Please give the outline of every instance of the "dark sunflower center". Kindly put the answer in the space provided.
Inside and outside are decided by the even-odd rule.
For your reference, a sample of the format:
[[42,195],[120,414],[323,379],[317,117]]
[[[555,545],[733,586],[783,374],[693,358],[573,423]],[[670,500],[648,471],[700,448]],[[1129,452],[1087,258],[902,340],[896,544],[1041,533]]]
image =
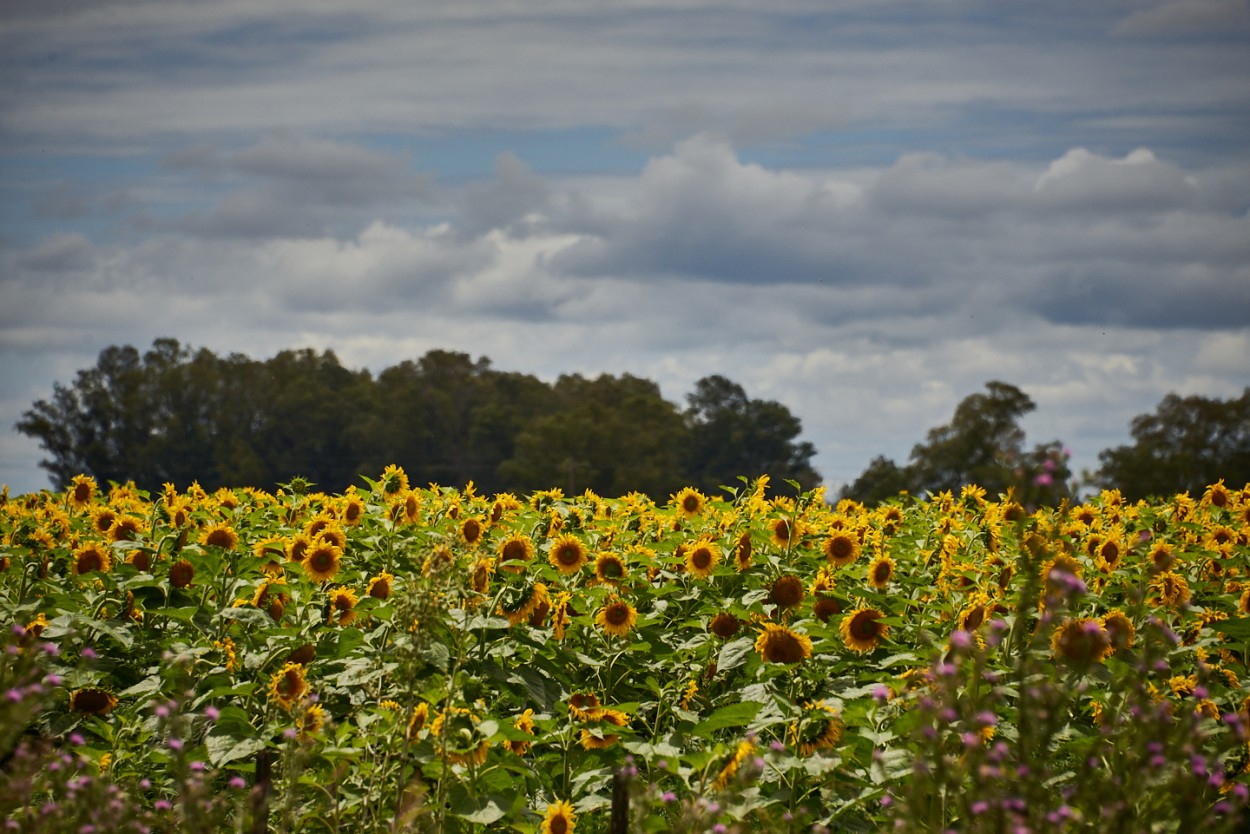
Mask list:
[[605,614],[606,621],[615,626],[623,625],[628,622],[629,616],[629,608],[624,604],[618,603],[609,606]]
[[697,569],[702,570],[709,568],[712,563],[712,556],[711,551],[707,548],[697,548],[691,555],[691,562]]
[[854,637],[863,640],[868,640],[876,638],[880,631],[880,627],[877,622],[878,615],[872,612],[867,612],[857,615],[852,621],[850,630]]

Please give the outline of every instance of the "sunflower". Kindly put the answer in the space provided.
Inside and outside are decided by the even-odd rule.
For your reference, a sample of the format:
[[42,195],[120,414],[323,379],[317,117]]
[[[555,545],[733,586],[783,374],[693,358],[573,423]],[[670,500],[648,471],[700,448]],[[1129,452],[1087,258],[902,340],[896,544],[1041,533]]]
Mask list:
[[736,571],[741,572],[746,570],[750,567],[753,549],[753,545],[750,532],[744,532],[739,537],[736,543],[734,553]]
[[571,834],[575,831],[576,817],[572,805],[568,801],[562,800],[547,806],[539,834]]
[[966,632],[974,632],[985,622],[986,616],[986,608],[985,601],[980,599],[975,602],[964,609],[959,616],[959,629]]
[[437,716],[432,723],[430,729],[431,737],[435,739],[436,750],[440,756],[444,755],[451,764],[467,765],[471,763],[476,766],[483,764],[488,756],[490,743],[489,738],[483,735],[479,729],[480,718],[468,709],[451,706]]
[[133,541],[143,528],[143,520],[133,515],[126,514],[117,516],[107,532],[111,542]]
[[305,526],[303,530],[304,534],[308,536],[310,540],[315,540],[320,537],[325,537],[338,547],[343,548],[346,544],[346,536],[331,512],[323,511],[314,516]]
[[1077,665],[1083,666],[1101,662],[1112,652],[1112,646],[1110,636],[1101,622],[1091,618],[1066,619],[1053,633],[1051,643],[1052,651],[1056,657],[1061,657]]
[[772,541],[777,548],[785,549],[789,547],[793,541],[797,539],[799,533],[797,524],[794,520],[784,517],[779,517],[770,522],[769,527]]
[[626,637],[636,624],[637,618],[637,612],[629,603],[614,597],[606,603],[596,615],[595,622],[607,635],[619,637]]
[[858,653],[866,653],[875,649],[881,640],[888,634],[889,626],[880,622],[884,615],[878,610],[860,606],[852,611],[843,618],[839,630],[848,648]]
[[227,672],[235,671],[239,665],[235,642],[230,637],[226,637],[219,641],[214,639],[212,645],[222,653],[223,664]]
[[[586,728],[581,731],[579,740],[583,748],[587,750],[608,748],[619,740],[619,735],[610,732],[606,733],[598,728]],[[629,722],[629,717],[624,711],[608,708],[597,710],[592,720],[602,722],[616,728],[622,728],[627,726]]]
[[405,491],[403,494],[402,509],[402,517],[405,522],[410,523],[416,523],[420,518],[421,503],[419,494],[412,491]]
[[558,641],[562,641],[566,633],[566,629],[571,623],[569,604],[571,596],[568,592],[561,592],[552,606],[551,623],[553,637]]
[[805,595],[802,579],[794,575],[783,575],[773,583],[767,601],[783,609],[788,609],[796,607],[801,603]]
[[308,575],[313,581],[323,582],[332,580],[340,569],[343,552],[341,547],[336,546],[332,541],[324,537],[317,537],[307,549],[301,564]]
[[760,632],[755,643],[755,649],[763,661],[771,663],[793,664],[810,657],[812,652],[812,644],[809,637],[795,632],[786,627],[767,622]]
[[1099,568],[1106,572],[1115,571],[1123,554],[1123,544],[1119,537],[1108,537],[1097,549],[1096,557]]
[[831,617],[841,613],[842,609],[840,602],[832,596],[822,594],[817,596],[812,608],[813,615],[822,622],[827,622]]
[[840,532],[826,538],[822,546],[822,550],[830,563],[836,567],[843,567],[852,563],[859,558],[861,551],[860,542],[856,536],[848,532]]
[[357,526],[363,518],[365,513],[365,505],[362,499],[353,491],[344,496],[341,507],[341,511],[343,522],[349,526]]
[[407,492],[409,488],[409,480],[405,472],[400,466],[392,464],[385,467],[378,483],[378,487],[384,495],[391,496]]
[[84,545],[77,549],[74,554],[74,572],[78,575],[93,572],[108,572],[112,566],[112,561],[107,549],[100,544],[92,542]]
[[532,617],[540,607],[545,605],[549,606],[550,601],[549,588],[543,583],[526,584],[516,587],[509,587],[499,604],[499,612],[503,614],[513,626]]
[[193,565],[185,559],[180,559],[171,565],[169,575],[171,585],[176,588],[185,588],[190,586],[195,574],[195,569]]
[[497,548],[498,560],[498,567],[508,572],[519,573],[525,571],[525,564],[533,559],[535,551],[532,541],[526,536],[519,533],[515,533],[501,542]]
[[740,622],[738,618],[732,614],[727,612],[718,612],[711,620],[709,624],[709,630],[719,638],[727,640],[736,635],[740,627]]
[[720,769],[712,785],[714,791],[724,790],[739,771],[743,763],[747,761],[756,751],[756,745],[749,740],[743,740],[737,744],[734,751]]
[[425,702],[421,702],[414,707],[409,719],[407,729],[407,738],[411,739],[424,728],[428,720],[429,705]]
[[837,710],[819,700],[804,704],[805,713],[802,718],[790,724],[789,729],[790,743],[797,748],[803,757],[809,757],[818,750],[833,748],[842,737],[843,725]]
[[294,535],[288,540],[285,549],[286,559],[291,562],[302,562],[312,544],[312,539],[302,532]]
[[670,502],[670,506],[674,506],[683,517],[687,519],[693,518],[701,514],[707,504],[707,498],[697,490],[687,486],[673,496]]
[[209,527],[202,535],[200,541],[201,545],[216,547],[226,550],[232,550],[237,546],[239,539],[237,532],[227,523],[218,523]]
[[1187,604],[1192,596],[1188,583],[1184,577],[1171,571],[1165,571],[1156,575],[1150,582],[1150,586],[1153,592],[1151,601],[1155,604],[1162,605],[1173,608],[1179,608]]
[[867,578],[870,585],[877,589],[883,589],[888,586],[894,574],[895,562],[887,555],[880,555],[869,564]]
[[[528,708],[513,721],[513,728],[525,734],[533,735],[535,727],[533,720],[534,709]],[[532,746],[532,742],[525,740],[508,740],[503,743],[506,748],[518,756],[522,756],[529,752]]]
[[566,533],[553,541],[549,553],[549,563],[563,574],[570,575],[579,571],[587,562],[586,551],[581,541],[574,535],[570,533]]
[[104,716],[117,706],[117,700],[114,695],[103,689],[91,687],[76,690],[71,694],[69,707],[72,711],[90,715]]
[[100,534],[108,534],[118,516],[117,512],[110,507],[104,506],[96,509],[92,511],[92,525],[95,531]]
[[308,739],[320,732],[326,724],[324,707],[319,704],[313,704],[306,709],[297,723],[298,737],[302,739]]
[[287,661],[280,670],[272,675],[267,691],[269,698],[284,709],[289,711],[294,705],[302,701],[309,692],[310,688],[304,673],[304,667],[297,663]]
[[571,717],[575,720],[584,722],[598,719],[602,712],[598,697],[592,693],[579,693],[571,694],[568,704],[568,710]]
[[611,553],[602,553],[597,558],[595,564],[596,579],[601,583],[610,584],[619,588],[622,582],[626,578],[628,571],[624,562],[618,555]]
[[494,568],[494,561],[488,558],[479,558],[474,564],[470,574],[470,583],[474,592],[483,595],[489,593],[490,583]]
[[1135,642],[1136,632],[1134,625],[1123,611],[1115,609],[1102,616],[1100,620],[1102,626],[1108,636],[1111,647],[1108,656],[1121,649],[1131,649]]
[[1211,506],[1221,508],[1228,507],[1231,501],[1231,496],[1224,483],[1222,478],[1218,482],[1207,487],[1201,499],[1201,503]]
[[358,597],[355,591],[342,585],[332,590],[329,595],[329,610],[326,623],[333,624],[336,620],[339,625],[346,625],[352,622],[356,617],[354,607],[358,601]]
[[390,573],[384,571],[370,578],[366,590],[367,595],[376,599],[384,601],[388,599],[393,591],[394,581],[394,576]]
[[694,576],[700,579],[705,579],[712,573],[720,558],[720,549],[711,539],[702,538],[689,547],[684,554],[684,563],[687,570]]
[[98,489],[95,479],[90,476],[81,474],[74,476],[71,482],[69,493],[70,502],[73,507],[81,509],[89,505],[96,496]]
[[476,547],[481,543],[484,533],[484,528],[481,521],[475,517],[470,516],[463,519],[460,524],[458,533],[461,540],[470,547]]
[[305,643],[291,652],[287,657],[285,662],[306,666],[315,658],[316,652],[316,646],[312,643]]
[[45,628],[49,625],[49,621],[44,613],[40,612],[30,621],[26,624],[25,629],[30,636],[37,638],[42,634]]

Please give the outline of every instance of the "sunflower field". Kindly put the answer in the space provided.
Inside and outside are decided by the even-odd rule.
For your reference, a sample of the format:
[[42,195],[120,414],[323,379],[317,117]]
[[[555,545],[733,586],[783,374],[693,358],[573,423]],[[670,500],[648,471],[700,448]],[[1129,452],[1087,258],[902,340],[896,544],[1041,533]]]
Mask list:
[[1034,510],[974,487],[925,499],[901,496],[879,507],[826,503],[821,489],[780,498],[762,477],[709,497],[689,488],[660,501],[644,495],[478,495],[473,488],[416,487],[394,466],[346,493],[327,495],[298,480],[275,490],[141,490],[79,477],[64,491],[0,497],[0,608],[6,621],[0,672],[0,817],[8,830],[51,832],[314,832],[1003,831],[1235,831],[1246,825],[1250,756],[1250,489],[1214,484],[1201,495],[1130,504],[1112,490],[1071,505]]

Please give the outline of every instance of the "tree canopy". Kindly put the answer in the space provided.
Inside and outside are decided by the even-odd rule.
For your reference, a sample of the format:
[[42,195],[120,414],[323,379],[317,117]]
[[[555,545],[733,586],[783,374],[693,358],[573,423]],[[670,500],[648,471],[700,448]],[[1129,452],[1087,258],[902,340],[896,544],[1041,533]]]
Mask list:
[[958,404],[950,423],[930,429],[925,442],[914,445],[907,465],[901,466],[883,456],[876,457],[858,479],[842,490],[842,496],[866,503],[877,503],[904,491],[919,495],[949,491],[956,493],[966,485],[976,484],[993,496],[1012,490],[1019,500],[1038,505],[1052,505],[1069,496],[1067,457],[1059,440],[1041,444],[1028,451],[1024,449],[1025,434],[1017,422],[1037,406],[1022,390],[1003,381],[988,381],[985,393],[973,393]]
[[698,380],[685,411],[663,398],[656,382],[628,375],[562,376],[552,385],[527,374],[497,371],[488,359],[438,349],[386,368],[376,375],[343,367],[332,351],[290,350],[265,360],[192,349],[166,337],[143,353],[130,346],[108,348],[69,384],[56,383],[52,398],[36,402],[16,425],[17,430],[38,440],[48,456],[42,463],[59,489],[81,472],[104,481],[129,481],[152,491],[168,481],[182,487],[196,481],[204,488],[250,485],[268,487],[301,476],[328,490],[340,490],[397,463],[414,482],[459,485],[472,481],[482,490],[523,492],[557,486],[572,492],[669,494],[690,483],[711,491],[742,476],[771,475],[777,484],[792,478],[807,490],[821,481],[810,463],[816,449],[798,439],[802,423],[780,403],[749,398],[741,386],[719,375]]
[[1199,493],[1221,479],[1236,487],[1250,483],[1250,386],[1239,397],[1225,401],[1195,396],[1166,395],[1153,414],[1141,415],[1133,419],[1130,431],[1135,443],[1106,450],[1099,454],[1101,465],[1095,480],[1102,486],[1119,488],[1126,499],[1135,500],[1181,492]]

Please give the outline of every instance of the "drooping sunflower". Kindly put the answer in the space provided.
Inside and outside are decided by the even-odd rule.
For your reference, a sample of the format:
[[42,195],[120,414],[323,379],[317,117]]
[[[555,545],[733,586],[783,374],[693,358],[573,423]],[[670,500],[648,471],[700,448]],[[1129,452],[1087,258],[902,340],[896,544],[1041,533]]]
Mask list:
[[713,634],[722,639],[727,640],[736,635],[740,627],[740,622],[738,618],[732,614],[727,612],[718,612],[711,620],[709,624],[709,629]]
[[1164,571],[1152,578],[1150,585],[1152,592],[1151,603],[1172,608],[1179,608],[1188,603],[1191,597],[1191,593],[1187,580],[1181,575],[1171,571]]
[[887,555],[880,555],[869,564],[867,578],[869,585],[877,589],[884,589],[888,586],[893,576],[895,568],[895,562]]
[[708,499],[696,489],[686,486],[672,497],[670,505],[675,507],[682,516],[687,519],[693,518],[701,514]]
[[404,521],[411,524],[416,523],[420,518],[421,502],[419,494],[410,490],[403,491],[402,516]]
[[796,607],[803,601],[805,594],[802,580],[797,576],[788,574],[779,577],[775,580],[770,590],[768,601],[782,609],[788,609]]
[[1112,651],[1110,636],[1101,622],[1091,618],[1066,619],[1053,633],[1051,643],[1053,654],[1079,666],[1086,666],[1103,661]]
[[[514,720],[513,725],[514,729],[527,734],[533,735],[535,726],[533,720],[534,709],[528,708]],[[510,751],[519,756],[524,756],[529,752],[532,746],[532,742],[525,740],[506,740],[503,745]]]
[[394,581],[394,576],[390,573],[384,571],[370,578],[366,591],[367,595],[376,599],[384,601],[388,599],[393,591]]
[[851,650],[861,654],[871,652],[889,632],[889,625],[880,622],[884,615],[876,609],[865,607],[859,607],[846,614],[841,623],[839,629],[845,643]]
[[499,544],[497,551],[497,564],[500,569],[513,573],[519,573],[524,571],[527,563],[533,559],[535,550],[533,543],[528,537],[520,533],[514,533]]
[[421,702],[414,707],[408,721],[406,738],[410,739],[414,738],[425,726],[428,720],[429,706],[427,702]]
[[336,622],[340,625],[348,625],[356,618],[357,612],[353,609],[358,601],[358,597],[355,591],[340,585],[329,592],[329,609],[327,617],[327,623],[332,624]]
[[[583,748],[588,750],[597,749],[606,749],[616,743],[619,739],[619,735],[608,730],[600,728],[585,728],[581,730],[579,740]],[[627,726],[629,722],[628,714],[620,710],[608,708],[598,709],[592,720],[605,724],[612,728],[622,728]]]
[[298,737],[302,739],[308,739],[314,736],[322,730],[326,722],[324,707],[319,704],[314,704],[307,707],[297,722]]
[[489,753],[490,740],[479,730],[480,718],[469,709],[451,706],[437,716],[431,724],[430,735],[435,741],[435,749],[440,756],[445,755],[451,764],[479,766],[485,762]]
[[103,689],[91,687],[76,690],[71,694],[69,707],[72,711],[84,714],[101,716],[109,713],[117,704],[117,699],[113,694]]
[[741,767],[756,751],[756,745],[749,740],[743,740],[737,744],[734,751],[721,767],[712,785],[714,791],[724,790],[738,773]]
[[510,624],[514,626],[524,620],[530,619],[541,606],[550,604],[549,588],[541,582],[531,583],[526,582],[519,585],[510,585],[502,597],[499,604],[499,610],[508,620]]
[[221,522],[212,525],[206,529],[200,539],[201,545],[216,547],[226,550],[232,550],[237,546],[239,539],[238,535],[231,525]]
[[765,623],[755,642],[755,650],[764,662],[787,664],[794,664],[811,657],[812,645],[810,638],[786,627],[772,623]]
[[195,575],[195,568],[187,559],[180,559],[171,565],[169,574],[170,584],[176,588],[184,588],[189,587]]
[[576,815],[570,802],[562,800],[547,806],[540,830],[541,834],[571,834],[575,831]]
[[97,483],[93,477],[81,473],[72,479],[69,491],[70,504],[75,508],[82,509],[90,505],[98,491]]
[[610,552],[600,553],[595,562],[596,581],[619,587],[627,576],[628,570],[624,562],[619,555]]
[[340,569],[343,550],[329,539],[324,537],[317,537],[306,550],[302,564],[305,571],[313,581],[323,582],[332,580]]
[[804,703],[804,716],[789,725],[789,735],[790,743],[797,748],[803,757],[809,757],[818,750],[833,748],[842,737],[843,725],[837,710],[827,705],[821,700]]
[[963,609],[959,616],[959,629],[967,632],[975,632],[985,622],[987,613],[986,600],[978,597],[974,602]]
[[574,534],[567,533],[560,536],[552,542],[549,553],[549,563],[563,574],[570,575],[578,572],[587,562],[587,557],[584,545]]
[[834,616],[842,612],[842,608],[840,602],[833,596],[821,594],[816,597],[812,607],[813,615],[822,622],[827,622]]
[[596,624],[609,636],[626,637],[636,624],[637,618],[637,611],[626,601],[616,598],[611,598],[597,613],[595,619]]
[[112,560],[107,549],[99,543],[89,542],[78,548],[74,553],[74,572],[78,575],[93,572],[108,572],[112,567]]
[[844,567],[854,562],[859,558],[861,551],[861,546],[857,536],[849,532],[843,531],[830,536],[823,542],[822,549],[829,562],[836,567]]
[[1124,612],[1118,609],[1114,609],[1101,617],[1100,621],[1109,638],[1110,648],[1108,655],[1114,654],[1120,649],[1128,650],[1135,644],[1136,630],[1133,624]]
[[712,572],[720,560],[720,551],[718,545],[710,539],[701,538],[687,549],[684,556],[684,564],[690,574],[700,579],[706,579]]
[[598,719],[601,714],[600,702],[597,696],[592,693],[583,693],[579,692],[571,694],[568,704],[568,710],[571,717],[575,720],[584,722]]
[[310,690],[309,685],[305,676],[304,667],[297,663],[287,661],[280,670],[272,675],[267,690],[269,698],[284,709],[289,711],[295,705],[303,701]]
[[736,542],[734,550],[735,563],[735,567],[738,572],[742,572],[750,568],[753,549],[753,545],[751,536],[749,531],[741,534]]

